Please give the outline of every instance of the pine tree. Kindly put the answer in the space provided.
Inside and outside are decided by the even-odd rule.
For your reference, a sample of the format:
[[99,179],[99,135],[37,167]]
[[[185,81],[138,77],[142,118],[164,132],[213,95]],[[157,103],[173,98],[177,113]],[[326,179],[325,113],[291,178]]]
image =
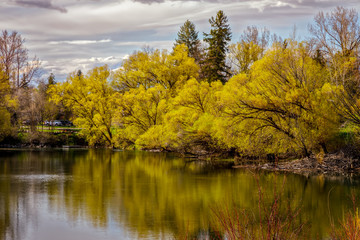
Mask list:
[[230,27],[228,23],[228,19],[224,12],[220,10],[217,14],[216,18],[212,17],[208,20],[212,28],[209,34],[204,33],[204,41],[208,43],[207,53],[206,58],[204,61],[203,72],[209,82],[219,80],[224,84],[230,76],[229,68],[226,64],[226,54],[228,50],[228,44],[231,40],[231,31]]
[[189,53],[189,57],[190,57],[194,58],[196,62],[199,62],[201,58],[200,44],[200,40],[198,38],[198,31],[195,30],[195,24],[188,20],[186,20],[184,24],[180,28],[179,32],[177,34],[177,38],[175,41],[174,48],[178,45],[183,44],[187,46]]
[[56,76],[52,73],[51,72],[48,78],[48,81],[47,86],[53,85],[56,84],[55,77]]

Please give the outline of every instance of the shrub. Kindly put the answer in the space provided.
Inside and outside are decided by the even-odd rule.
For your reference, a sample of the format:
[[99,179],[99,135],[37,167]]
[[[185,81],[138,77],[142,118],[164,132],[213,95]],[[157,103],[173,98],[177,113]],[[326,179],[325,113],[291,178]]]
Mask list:
[[352,194],[351,198],[353,205],[353,210],[348,212],[344,217],[340,223],[336,226],[332,220],[332,226],[331,239],[336,240],[340,240],[344,239],[351,240],[359,240],[360,238],[360,219],[357,206],[356,205],[356,198],[354,194]]
[[283,190],[284,188],[284,183],[279,191],[274,190],[273,196],[266,198],[261,188],[258,183],[258,209],[256,213],[248,210],[234,207],[233,209],[228,206],[224,208],[218,206],[212,209],[214,217],[214,224],[222,233],[226,239],[230,240],[255,239],[270,239],[274,240],[281,239],[301,239],[305,238],[306,233],[303,231],[307,224],[302,223],[299,215],[301,208],[298,206],[293,206],[291,203],[291,199],[285,198]]

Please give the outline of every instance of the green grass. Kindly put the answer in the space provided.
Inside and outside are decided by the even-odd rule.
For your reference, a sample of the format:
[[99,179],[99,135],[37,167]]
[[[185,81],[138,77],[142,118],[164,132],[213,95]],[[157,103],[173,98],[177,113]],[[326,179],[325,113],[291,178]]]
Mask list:
[[[51,132],[55,133],[62,132],[77,132],[81,130],[81,129],[74,126],[66,126],[68,127],[60,126],[45,126],[37,125],[36,127],[38,132],[47,132],[51,133]],[[25,130],[29,130],[30,128],[30,126],[22,126],[21,129]]]

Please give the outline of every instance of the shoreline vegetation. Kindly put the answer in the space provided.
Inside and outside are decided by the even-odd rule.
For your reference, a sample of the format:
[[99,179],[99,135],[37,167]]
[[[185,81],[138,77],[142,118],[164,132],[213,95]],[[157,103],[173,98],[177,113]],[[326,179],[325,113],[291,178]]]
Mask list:
[[[319,12],[309,26],[309,39],[300,41],[295,32],[290,38],[283,38],[264,28],[250,26],[245,29],[237,43],[231,43],[232,32],[226,15],[222,10],[209,19],[210,30],[201,41],[195,28],[195,24],[188,20],[181,26],[171,51],[147,48],[135,52],[123,61],[120,68],[112,70],[106,65],[94,68],[85,74],[80,70],[70,73],[66,81],[56,83],[54,74],[50,74],[47,80],[35,79],[40,67],[40,61],[28,58],[23,38],[16,32],[2,31],[0,38],[1,42],[0,85],[0,146],[40,147],[79,146],[168,151],[201,158],[233,158],[236,165],[246,165],[246,161],[254,162],[249,167],[301,173],[336,174],[354,173],[359,171],[360,145],[360,21],[356,10],[338,7],[327,13]],[[52,119],[71,120],[79,131],[40,131],[38,125]],[[298,159],[287,163],[283,160]],[[17,58],[24,61],[19,65]],[[26,122],[28,129],[22,129]],[[37,86],[31,84],[36,80]]]
[[[173,153],[177,154],[188,162],[197,162],[200,164],[205,164],[210,165],[215,169],[220,169],[229,168],[262,171],[262,170],[283,173],[292,173],[309,177],[310,176],[324,175],[325,176],[338,176],[347,177],[360,176],[360,161],[352,157],[345,155],[343,152],[313,155],[300,158],[292,157],[280,159],[262,158],[255,159],[241,158],[237,156],[233,157],[219,153],[207,154],[201,153],[197,154],[191,153],[192,154],[181,153],[174,151]],[[81,138],[72,137],[70,144],[69,143],[69,136],[65,137],[63,136],[52,137],[47,133],[48,138],[45,139],[47,141],[51,138],[51,142],[45,142],[42,135],[41,140],[34,138],[28,142],[21,142],[10,144],[4,143],[0,144],[0,150],[32,149],[36,150],[47,149],[87,149],[92,148]],[[157,152],[167,152],[171,153],[171,151],[165,151],[162,149],[141,149],[142,151]],[[99,148],[104,148],[100,146]]]

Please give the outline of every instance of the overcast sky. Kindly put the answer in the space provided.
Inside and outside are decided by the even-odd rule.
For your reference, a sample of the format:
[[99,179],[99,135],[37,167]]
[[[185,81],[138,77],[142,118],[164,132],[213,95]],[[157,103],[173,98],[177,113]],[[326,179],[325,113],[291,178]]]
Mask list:
[[51,71],[55,74],[57,82],[65,79],[69,73],[79,69],[85,72],[95,66],[107,64],[113,69],[119,67],[123,59],[129,54],[146,46],[162,49],[171,49],[177,33],[181,25],[188,19],[194,22],[202,40],[202,32],[209,32],[210,28],[208,20],[211,16],[215,16],[218,10],[223,10],[228,17],[233,34],[233,42],[236,42],[246,26],[253,25],[261,27],[267,27],[271,32],[287,37],[292,31],[294,24],[300,37],[306,38],[308,24],[312,22],[314,15],[320,11],[328,12],[340,4],[348,8],[354,8],[360,13],[360,0],[254,0],[250,1],[242,0],[233,1],[227,0],[179,0],[175,1],[171,0],[0,0],[0,26],[1,30],[18,31],[26,40],[26,46],[30,52],[30,56],[36,55],[42,62],[42,66],[46,77]]

